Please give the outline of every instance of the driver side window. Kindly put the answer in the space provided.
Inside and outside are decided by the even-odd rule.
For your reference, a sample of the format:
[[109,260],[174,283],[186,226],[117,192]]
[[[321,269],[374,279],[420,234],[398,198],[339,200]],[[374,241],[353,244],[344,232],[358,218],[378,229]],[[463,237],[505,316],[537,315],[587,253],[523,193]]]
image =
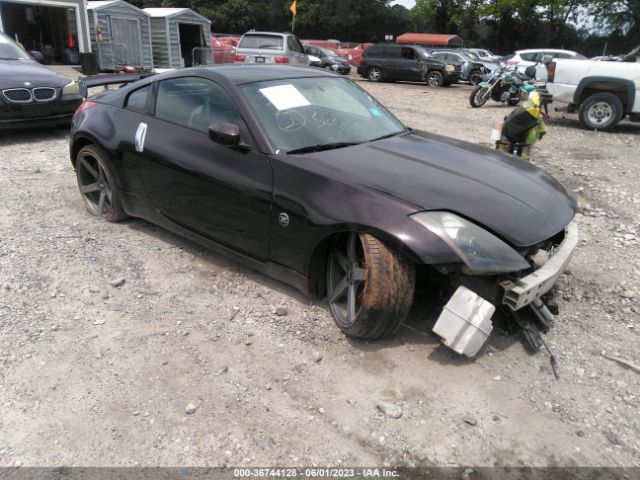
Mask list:
[[163,120],[207,134],[209,126],[216,123],[232,123],[239,124],[241,120],[240,112],[226,92],[219,85],[212,81],[201,77],[179,77],[159,82],[156,104],[156,117]]

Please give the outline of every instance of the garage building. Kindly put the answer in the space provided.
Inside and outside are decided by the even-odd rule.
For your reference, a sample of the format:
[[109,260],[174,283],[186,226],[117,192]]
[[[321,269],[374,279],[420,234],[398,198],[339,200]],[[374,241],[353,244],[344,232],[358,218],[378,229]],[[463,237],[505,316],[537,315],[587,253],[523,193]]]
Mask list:
[[145,12],[150,15],[154,68],[175,68],[192,66],[196,64],[211,63],[211,21],[205,17],[188,8],[144,8]]
[[80,54],[91,52],[86,4],[85,0],[0,0],[0,30],[19,42],[28,50],[37,50],[43,53],[46,62],[56,64],[80,64]]
[[153,59],[150,28],[150,17],[146,12],[122,0],[108,0],[104,1],[88,1],[88,18],[92,50],[97,54],[98,68],[103,71],[114,71],[121,67],[129,66],[144,70],[151,70],[153,66]]

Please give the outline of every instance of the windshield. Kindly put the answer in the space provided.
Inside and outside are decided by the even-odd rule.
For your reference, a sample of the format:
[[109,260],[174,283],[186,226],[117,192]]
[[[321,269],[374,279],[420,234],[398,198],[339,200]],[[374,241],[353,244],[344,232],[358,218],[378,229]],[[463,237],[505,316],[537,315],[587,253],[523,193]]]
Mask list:
[[237,48],[246,48],[269,49],[274,49],[283,50],[283,37],[278,35],[258,34],[246,34],[241,40]]
[[0,35],[0,59],[5,60],[29,60],[31,59],[29,55],[11,40],[7,37],[3,35]]
[[276,150],[287,152],[294,150],[333,145],[337,148],[346,144],[357,144],[400,133],[406,130],[403,124],[367,93],[346,79],[327,77],[314,78],[298,78],[251,83],[241,87],[242,93],[253,107],[271,142]]
[[324,55],[332,57],[338,57],[338,55],[332,50],[328,48],[320,47],[315,47],[320,51],[324,54]]
[[416,46],[415,49],[422,57],[427,58],[431,58],[434,56],[425,49],[426,48]]

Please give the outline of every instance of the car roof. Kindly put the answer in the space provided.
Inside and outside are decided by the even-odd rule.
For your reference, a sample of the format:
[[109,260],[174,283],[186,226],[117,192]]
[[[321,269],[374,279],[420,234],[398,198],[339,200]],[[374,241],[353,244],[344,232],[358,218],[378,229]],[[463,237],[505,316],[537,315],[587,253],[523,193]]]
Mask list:
[[546,52],[559,52],[573,54],[577,54],[577,52],[569,50],[560,49],[552,48],[538,48],[534,49],[529,49],[519,50],[514,53],[518,54],[525,53]]
[[243,36],[252,35],[265,35],[282,36],[293,35],[292,33],[282,32],[262,31],[248,31],[250,32],[246,32]]

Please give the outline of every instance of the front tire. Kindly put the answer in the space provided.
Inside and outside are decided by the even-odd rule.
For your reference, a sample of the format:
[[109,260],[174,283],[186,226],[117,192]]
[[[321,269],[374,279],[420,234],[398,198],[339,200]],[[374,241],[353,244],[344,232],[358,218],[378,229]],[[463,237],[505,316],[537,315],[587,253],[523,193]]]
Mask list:
[[379,67],[370,67],[368,71],[368,79],[373,82],[380,82],[383,80],[383,76],[382,71]]
[[583,128],[594,130],[601,130],[605,131],[610,130],[618,124],[622,117],[623,113],[623,105],[621,101],[617,96],[610,93],[597,93],[587,98],[580,107],[579,114],[579,119]]
[[329,306],[335,322],[342,331],[352,337],[373,339],[395,334],[408,315],[412,305],[415,285],[415,266],[400,252],[370,235],[351,232],[337,239],[330,250],[327,265],[327,289]]
[[439,87],[443,86],[444,82],[444,77],[442,73],[438,71],[432,71],[427,74],[426,81],[427,85],[433,87]]
[[122,204],[121,195],[109,162],[109,157],[105,151],[96,145],[86,145],[77,153],[75,165],[78,187],[88,212],[95,216],[113,222],[121,221],[127,217]]
[[470,95],[469,99],[470,105],[474,108],[478,108],[483,106],[488,100],[490,96],[489,87],[478,86],[473,89]]
[[475,70],[471,72],[469,77],[469,81],[472,85],[477,86],[481,81],[482,83],[482,74],[479,70]]

